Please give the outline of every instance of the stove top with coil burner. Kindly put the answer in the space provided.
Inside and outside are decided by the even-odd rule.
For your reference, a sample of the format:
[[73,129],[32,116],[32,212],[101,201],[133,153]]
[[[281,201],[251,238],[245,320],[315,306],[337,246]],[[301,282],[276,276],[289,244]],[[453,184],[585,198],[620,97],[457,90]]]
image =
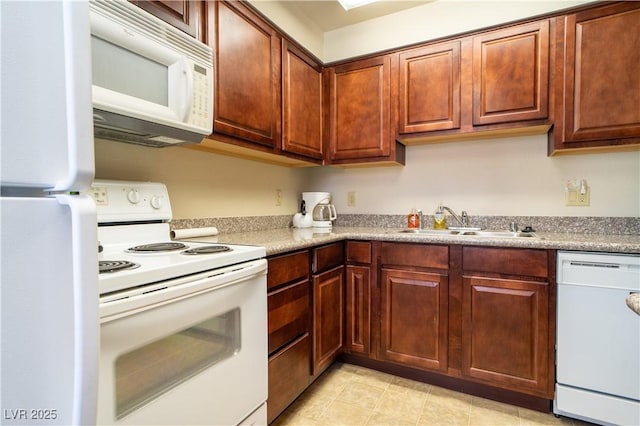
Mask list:
[[100,263],[99,288],[101,295],[130,288],[159,282],[228,266],[265,257],[266,253],[264,247],[255,246],[171,241],[169,222],[171,218],[171,211],[166,186],[158,183],[96,180],[88,193],[96,202],[98,213],[98,236],[102,249],[98,256]]

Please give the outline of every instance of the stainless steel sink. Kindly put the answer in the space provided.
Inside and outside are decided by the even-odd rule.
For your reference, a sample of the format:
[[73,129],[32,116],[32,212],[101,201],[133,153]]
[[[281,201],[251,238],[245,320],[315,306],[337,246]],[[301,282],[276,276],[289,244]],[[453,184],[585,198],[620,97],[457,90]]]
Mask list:
[[506,238],[540,238],[535,233],[531,232],[521,232],[499,231],[464,231],[457,235],[464,235],[485,237]]
[[405,229],[398,232],[403,233],[413,233],[418,234],[439,235],[456,235],[460,233],[460,231],[454,230],[446,230],[426,229]]
[[398,232],[403,233],[407,233],[425,235],[457,236],[470,236],[496,238],[530,238],[539,239],[541,238],[532,232],[520,232],[480,230],[469,230],[449,229],[445,230],[427,229],[405,229]]

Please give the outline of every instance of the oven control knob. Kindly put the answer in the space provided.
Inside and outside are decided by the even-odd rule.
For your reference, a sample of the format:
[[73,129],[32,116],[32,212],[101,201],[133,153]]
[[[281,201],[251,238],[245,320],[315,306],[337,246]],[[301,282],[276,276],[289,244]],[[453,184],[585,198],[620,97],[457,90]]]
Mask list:
[[127,194],[127,199],[130,203],[135,204],[139,203],[140,201],[140,195],[138,191],[134,189],[131,189]]
[[150,203],[153,208],[157,210],[162,208],[163,206],[163,201],[162,197],[155,195],[151,198],[151,199]]

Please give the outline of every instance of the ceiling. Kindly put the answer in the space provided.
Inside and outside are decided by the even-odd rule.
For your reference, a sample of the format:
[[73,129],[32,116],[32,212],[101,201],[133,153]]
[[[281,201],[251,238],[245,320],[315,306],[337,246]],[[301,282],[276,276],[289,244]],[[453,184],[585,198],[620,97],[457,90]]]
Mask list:
[[316,23],[319,28],[325,32],[397,12],[428,3],[435,0],[422,1],[418,0],[405,1],[399,0],[383,0],[347,11],[335,0],[310,1],[302,0],[283,0],[281,5],[289,10],[293,15],[303,19],[303,21],[311,21]]

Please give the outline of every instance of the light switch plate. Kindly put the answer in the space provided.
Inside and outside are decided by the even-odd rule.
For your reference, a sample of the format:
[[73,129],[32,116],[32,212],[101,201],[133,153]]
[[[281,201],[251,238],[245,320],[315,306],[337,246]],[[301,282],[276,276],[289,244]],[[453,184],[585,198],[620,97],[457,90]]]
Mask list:
[[565,188],[565,206],[590,206],[590,189],[585,182],[584,186],[584,190],[581,192],[580,184],[576,185],[567,185]]
[[276,189],[275,192],[275,205],[277,206],[281,206],[282,204],[282,190],[280,189]]
[[356,192],[354,191],[349,191],[347,195],[347,206],[351,207],[355,207],[356,205]]

